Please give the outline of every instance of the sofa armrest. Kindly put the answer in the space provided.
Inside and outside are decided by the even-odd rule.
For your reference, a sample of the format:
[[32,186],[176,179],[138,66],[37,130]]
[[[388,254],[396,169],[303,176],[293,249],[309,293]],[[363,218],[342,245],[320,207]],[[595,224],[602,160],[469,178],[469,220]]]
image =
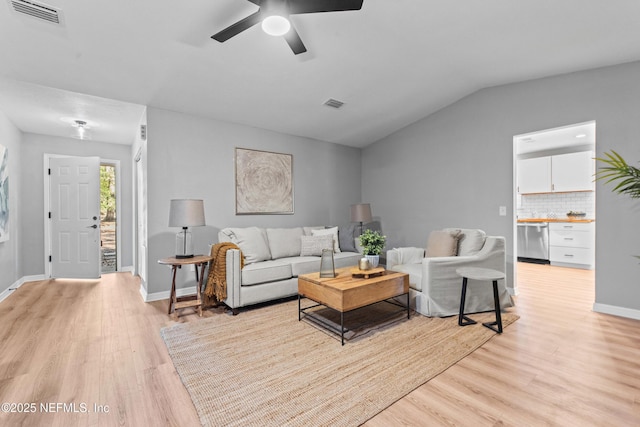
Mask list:
[[241,278],[240,260],[241,254],[239,250],[235,249],[230,249],[226,251],[226,271],[227,293],[227,299],[224,301],[229,307],[234,308],[241,306],[240,295],[240,288],[242,283]]
[[424,249],[415,247],[404,247],[402,248],[395,248],[387,251],[386,256],[386,268],[390,270],[396,265],[407,264],[411,264],[420,263],[424,257]]

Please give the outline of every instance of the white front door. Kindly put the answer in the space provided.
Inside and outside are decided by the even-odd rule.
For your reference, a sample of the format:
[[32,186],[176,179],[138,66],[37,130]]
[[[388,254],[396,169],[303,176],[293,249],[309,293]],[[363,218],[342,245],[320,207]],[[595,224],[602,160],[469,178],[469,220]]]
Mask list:
[[51,278],[100,278],[100,157],[56,157],[49,160],[50,174],[51,257]]

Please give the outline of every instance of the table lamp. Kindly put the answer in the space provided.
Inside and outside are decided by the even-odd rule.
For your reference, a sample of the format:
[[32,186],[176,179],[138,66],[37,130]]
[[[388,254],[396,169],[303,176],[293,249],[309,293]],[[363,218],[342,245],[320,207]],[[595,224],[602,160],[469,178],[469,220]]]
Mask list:
[[363,223],[370,222],[372,221],[372,216],[370,204],[366,203],[361,204],[357,204],[351,205],[351,222],[360,222],[360,236],[362,233]]
[[193,251],[193,245],[191,233],[187,227],[204,226],[205,222],[203,200],[189,199],[172,199],[170,204],[169,227],[181,227],[183,230],[176,234],[176,258],[190,258],[194,256]]

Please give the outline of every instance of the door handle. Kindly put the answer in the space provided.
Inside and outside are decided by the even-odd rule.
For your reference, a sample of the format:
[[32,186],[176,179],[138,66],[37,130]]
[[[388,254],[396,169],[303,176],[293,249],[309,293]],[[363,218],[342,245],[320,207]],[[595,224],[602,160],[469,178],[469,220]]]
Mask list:
[[97,229],[98,226],[95,224],[94,225],[88,226],[85,228],[90,228]]

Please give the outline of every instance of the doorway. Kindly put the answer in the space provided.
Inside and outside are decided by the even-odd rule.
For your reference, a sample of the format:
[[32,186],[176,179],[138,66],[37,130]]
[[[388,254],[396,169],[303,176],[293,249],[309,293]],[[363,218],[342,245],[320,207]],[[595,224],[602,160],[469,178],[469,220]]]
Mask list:
[[118,271],[117,252],[117,202],[116,169],[115,165],[106,163],[101,163],[100,168],[100,243],[101,265],[101,273],[110,273]]
[[[595,270],[595,186],[593,176],[595,172],[596,132],[596,121],[576,124],[513,136],[514,150],[514,257],[513,261],[516,266],[522,261],[544,263],[562,267]],[[515,290],[518,275],[516,270]],[[533,228],[537,233],[529,233]]]

